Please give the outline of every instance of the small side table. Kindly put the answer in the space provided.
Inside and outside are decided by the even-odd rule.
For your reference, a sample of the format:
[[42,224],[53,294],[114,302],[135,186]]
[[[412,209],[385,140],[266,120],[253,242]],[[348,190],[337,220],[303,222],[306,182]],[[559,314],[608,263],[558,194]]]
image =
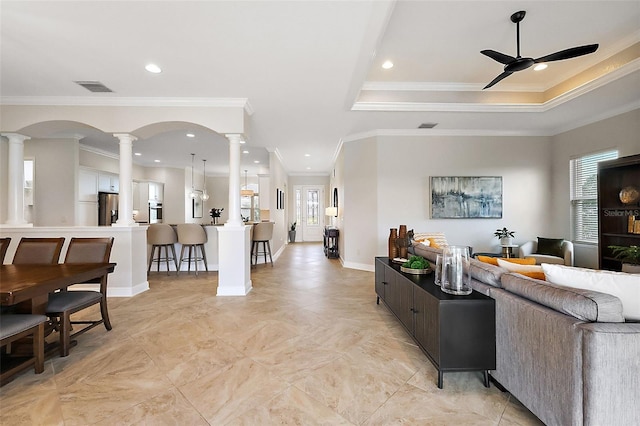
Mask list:
[[336,228],[324,228],[324,251],[325,255],[329,258],[338,258],[339,256],[338,240],[339,236],[339,230]]
[[510,258],[514,257],[513,248],[517,248],[519,246],[515,245],[501,245],[502,251],[502,256],[506,258]]

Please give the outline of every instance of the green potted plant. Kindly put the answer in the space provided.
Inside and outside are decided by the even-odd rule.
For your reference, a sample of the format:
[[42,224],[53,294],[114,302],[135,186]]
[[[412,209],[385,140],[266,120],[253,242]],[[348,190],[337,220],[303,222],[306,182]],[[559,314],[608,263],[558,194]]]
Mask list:
[[498,229],[494,232],[494,236],[496,236],[499,240],[500,238],[500,244],[504,246],[508,246],[512,245],[512,238],[514,237],[515,231],[510,231],[505,227],[501,228],[503,229]]
[[622,262],[622,271],[625,272],[636,273],[640,273],[640,247],[635,245],[627,246],[617,246],[613,245],[607,247],[611,250],[614,257]]
[[296,234],[296,229],[297,223],[295,220],[294,222],[290,224],[290,228],[288,232],[289,237],[289,241],[290,243],[294,243],[295,242]]

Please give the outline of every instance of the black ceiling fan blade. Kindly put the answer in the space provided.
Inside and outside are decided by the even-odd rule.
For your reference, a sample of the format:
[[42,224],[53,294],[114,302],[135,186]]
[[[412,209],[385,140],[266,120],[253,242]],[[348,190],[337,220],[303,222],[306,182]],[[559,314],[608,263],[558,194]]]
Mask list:
[[479,53],[481,53],[495,60],[496,61],[506,65],[516,60],[517,59],[513,57],[493,50],[483,50]]
[[512,72],[506,71],[499,75],[493,80],[483,88],[483,90],[491,87],[500,81],[509,76],[513,73]]
[[548,62],[568,59],[581,56],[595,52],[598,48],[600,44],[591,44],[567,49],[560,51],[538,58],[533,61],[536,63]]

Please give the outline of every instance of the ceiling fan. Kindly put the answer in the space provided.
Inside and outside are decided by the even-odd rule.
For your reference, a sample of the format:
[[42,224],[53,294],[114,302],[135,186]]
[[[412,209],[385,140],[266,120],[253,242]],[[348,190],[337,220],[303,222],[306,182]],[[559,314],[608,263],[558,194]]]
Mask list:
[[600,45],[596,44],[586,45],[567,49],[534,59],[529,57],[521,57],[520,52],[520,44],[519,23],[525,18],[526,11],[518,11],[511,15],[511,21],[517,25],[517,56],[513,57],[493,50],[482,50],[481,53],[505,65],[504,71],[483,88],[483,90],[491,87],[497,83],[515,72],[524,70],[535,64],[540,63],[563,60],[581,56],[595,52]]

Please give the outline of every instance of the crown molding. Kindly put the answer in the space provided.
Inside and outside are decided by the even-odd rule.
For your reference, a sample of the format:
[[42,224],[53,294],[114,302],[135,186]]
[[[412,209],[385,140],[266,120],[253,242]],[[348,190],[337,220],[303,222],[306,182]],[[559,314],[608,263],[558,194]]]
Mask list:
[[247,98],[198,98],[194,97],[182,98],[160,97],[97,97],[93,96],[87,97],[57,96],[5,96],[0,98],[0,105],[56,106],[116,106],[121,107],[125,106],[180,107],[216,107],[243,108],[247,114],[252,115],[254,110]]
[[375,129],[377,130],[368,131],[346,136],[341,142],[346,143],[373,137],[392,136],[405,136],[418,137],[433,136],[437,137],[450,136],[462,136],[466,137],[481,136],[501,137],[546,136],[553,136],[548,131],[536,130],[509,130],[487,129]]
[[[446,91],[450,92],[481,91],[486,84],[476,83],[457,83],[435,82],[395,82],[365,81],[362,87],[362,91]],[[506,83],[501,85],[500,91],[515,92],[542,92],[546,89],[542,86],[534,85],[518,85]]]
[[544,112],[543,104],[502,104],[498,103],[494,104],[464,103],[438,103],[416,102],[358,102],[352,107],[352,111],[381,111],[404,112]]
[[100,155],[110,158],[118,160],[120,158],[118,154],[97,148],[80,143],[79,146],[80,150]]
[[549,110],[598,88],[602,87],[616,80],[624,77],[640,70],[640,58],[637,58],[608,73],[586,83],[576,87],[562,94],[543,103],[544,108],[545,111]]
[[555,136],[562,133],[591,124],[626,113],[640,108],[640,100],[636,101],[628,104],[618,108],[611,110],[599,115],[592,116],[587,119],[580,121],[574,122],[566,126],[556,128],[550,133]]
[[539,113],[548,111],[560,105],[598,88],[602,87],[618,79],[640,70],[640,58],[637,58],[608,73],[570,90],[554,98],[542,103],[511,103],[507,104],[503,103],[488,104],[474,103],[440,103],[418,102],[357,102],[352,106],[352,111],[382,111],[405,112],[521,112],[528,112]]

